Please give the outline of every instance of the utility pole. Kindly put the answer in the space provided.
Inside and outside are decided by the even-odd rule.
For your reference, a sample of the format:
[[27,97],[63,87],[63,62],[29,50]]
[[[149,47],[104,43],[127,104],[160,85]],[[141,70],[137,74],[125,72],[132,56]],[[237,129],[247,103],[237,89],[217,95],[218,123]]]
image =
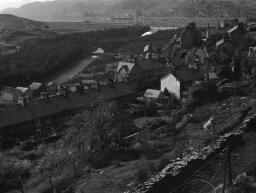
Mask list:
[[227,172],[228,174],[228,182],[230,187],[232,184],[232,173],[231,160],[230,147],[230,143],[229,141],[226,149],[225,167],[224,173],[223,188],[222,193],[225,193],[226,186],[226,182]]

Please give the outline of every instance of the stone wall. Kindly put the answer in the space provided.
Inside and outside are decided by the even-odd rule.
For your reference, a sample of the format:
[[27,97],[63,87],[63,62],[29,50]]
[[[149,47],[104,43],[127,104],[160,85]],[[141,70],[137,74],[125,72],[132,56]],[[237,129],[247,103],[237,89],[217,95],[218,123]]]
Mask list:
[[242,141],[242,137],[243,133],[251,130],[255,129],[256,123],[256,113],[243,122],[238,128],[236,128],[231,132],[225,134],[219,137],[214,145],[208,146],[197,152],[195,151],[191,154],[186,156],[182,159],[178,158],[176,160],[172,160],[169,165],[168,165],[158,174],[142,184],[125,193],[174,193],[178,192],[183,185],[190,180],[192,180],[188,178],[193,174],[194,174],[196,170],[203,169],[203,166],[210,161],[222,151],[230,142],[231,146],[238,145]]

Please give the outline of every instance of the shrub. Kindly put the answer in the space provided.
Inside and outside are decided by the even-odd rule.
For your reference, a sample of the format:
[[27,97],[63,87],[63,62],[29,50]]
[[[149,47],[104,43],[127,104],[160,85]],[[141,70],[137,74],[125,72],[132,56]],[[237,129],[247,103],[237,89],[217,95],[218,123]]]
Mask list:
[[144,156],[147,158],[145,159],[152,160],[156,159],[162,156],[162,152],[154,148],[150,147],[149,147],[147,148],[146,148],[144,152]]
[[111,163],[111,159],[109,155],[105,154],[101,153],[103,154],[97,154],[92,156],[90,160],[88,160],[90,165],[92,165],[90,166],[96,169],[98,169],[109,166]]
[[217,95],[217,87],[215,83],[209,81],[207,82],[203,82],[197,85],[195,85],[189,89],[189,97],[187,98],[186,105],[187,108],[193,108],[198,105],[201,105],[209,101],[212,101],[216,99]]
[[139,169],[136,174],[137,181],[140,183],[142,183],[147,180],[148,176],[149,178],[149,172],[148,174],[147,168],[143,167]]
[[167,157],[163,157],[163,159],[162,157],[158,164],[157,169],[159,171],[160,171],[168,165],[170,161]]

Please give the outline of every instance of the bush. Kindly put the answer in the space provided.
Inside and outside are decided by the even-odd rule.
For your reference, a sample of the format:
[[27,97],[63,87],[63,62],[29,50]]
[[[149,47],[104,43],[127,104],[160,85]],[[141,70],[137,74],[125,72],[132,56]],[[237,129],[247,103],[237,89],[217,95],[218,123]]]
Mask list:
[[154,148],[149,147],[145,150],[144,154],[146,158],[146,159],[151,160],[157,159],[158,158],[162,156],[162,152]]
[[207,102],[215,100],[217,96],[217,87],[215,83],[209,81],[207,82],[203,82],[197,85],[195,85],[189,89],[189,97],[187,98],[186,105],[187,108],[193,108],[199,105],[201,105]]
[[139,183],[144,183],[142,182],[146,181],[149,176],[149,174],[147,170],[147,168],[143,167],[139,169],[136,174],[137,180]]
[[90,155],[86,156],[86,161],[92,168],[97,169],[98,169],[109,166],[111,163],[111,159],[109,155],[107,154],[100,153],[102,154],[98,154],[92,155],[94,154],[88,154]]
[[162,157],[158,164],[157,169],[159,171],[160,171],[168,165],[170,161],[167,157],[163,157],[163,159]]

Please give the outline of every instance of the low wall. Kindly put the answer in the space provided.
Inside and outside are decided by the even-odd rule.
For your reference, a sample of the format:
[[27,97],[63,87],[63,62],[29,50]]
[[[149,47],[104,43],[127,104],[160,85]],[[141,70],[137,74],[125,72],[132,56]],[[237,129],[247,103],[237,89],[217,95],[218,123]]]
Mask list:
[[189,155],[188,155],[181,159],[177,158],[176,160],[172,160],[170,164],[166,167],[158,174],[139,186],[127,192],[128,193],[178,193],[181,187],[177,188],[181,185],[197,170],[201,168],[205,164],[212,159],[226,147],[229,142],[231,142],[231,146],[236,145],[241,141],[242,135],[245,131],[253,130],[256,125],[256,113],[254,115],[245,120],[238,128],[233,131],[229,133],[225,134],[217,139],[215,144],[204,148],[201,151],[197,152],[196,151]]

